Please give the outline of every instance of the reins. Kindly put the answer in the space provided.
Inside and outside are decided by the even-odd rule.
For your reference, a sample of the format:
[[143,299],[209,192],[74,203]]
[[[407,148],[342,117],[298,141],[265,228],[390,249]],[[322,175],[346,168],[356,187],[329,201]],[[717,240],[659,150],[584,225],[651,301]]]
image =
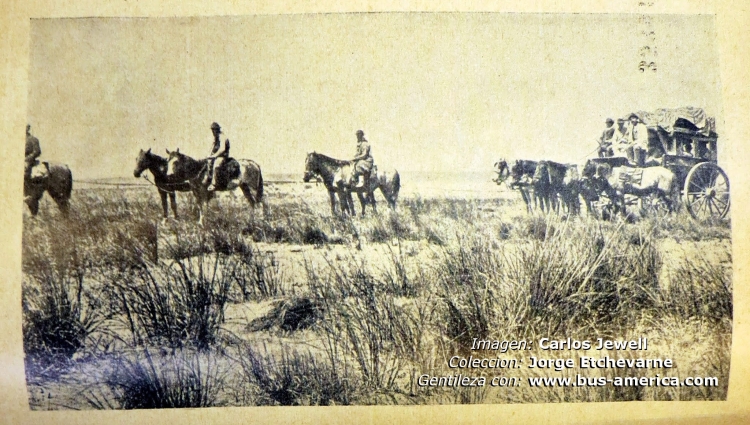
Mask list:
[[154,182],[153,182],[144,174],[142,174],[141,177],[154,186],[157,187],[158,190],[168,193],[175,194],[176,192],[177,191],[171,190],[169,190],[161,187]]

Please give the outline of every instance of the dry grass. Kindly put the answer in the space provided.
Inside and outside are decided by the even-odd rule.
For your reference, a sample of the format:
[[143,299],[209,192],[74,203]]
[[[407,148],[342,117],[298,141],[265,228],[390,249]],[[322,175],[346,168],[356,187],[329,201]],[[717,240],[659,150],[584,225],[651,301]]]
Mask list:
[[[43,408],[33,388],[68,392],[67,408],[133,408],[263,404],[291,405],[477,403],[724,399],[728,382],[732,310],[731,264],[728,223],[695,224],[683,212],[663,219],[645,219],[630,223],[524,213],[517,203],[495,200],[405,198],[396,211],[383,210],[364,218],[332,217],[323,197],[312,205],[284,195],[270,202],[269,214],[251,211],[240,200],[222,199],[208,211],[204,229],[189,219],[157,225],[160,208],[152,195],[93,190],[75,192],[70,222],[43,210],[50,219],[24,220],[24,332],[30,400],[33,408]],[[416,385],[419,375],[445,376],[458,372],[445,364],[453,354],[493,356],[494,352],[469,352],[473,338],[534,341],[541,337],[589,339],[649,337],[649,357],[671,357],[678,367],[655,373],[719,377],[719,388],[639,388],[587,387],[555,388],[427,388]],[[523,380],[537,375],[603,377],[600,371],[539,372],[525,367],[506,372]],[[528,352],[508,352],[502,356],[522,360],[531,355],[552,355],[535,349]],[[644,370],[619,370],[608,374],[644,376]],[[716,251],[714,257],[693,255],[703,249]],[[465,374],[488,373],[481,370],[459,370]],[[191,216],[189,201],[180,214]],[[53,366],[67,373],[49,374]],[[261,303],[271,308],[256,314]],[[683,255],[670,246],[685,247]],[[569,351],[558,356],[584,355]],[[76,393],[81,384],[89,390]]]

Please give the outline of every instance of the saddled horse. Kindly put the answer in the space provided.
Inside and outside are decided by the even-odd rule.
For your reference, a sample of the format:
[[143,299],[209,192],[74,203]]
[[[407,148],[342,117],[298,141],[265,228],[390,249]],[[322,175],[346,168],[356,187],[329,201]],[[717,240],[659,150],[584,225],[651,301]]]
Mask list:
[[593,165],[594,171],[591,178],[593,185],[599,193],[605,193],[613,203],[616,211],[626,214],[625,195],[633,195],[642,199],[648,196],[653,195],[666,206],[669,212],[675,211],[679,204],[680,190],[676,175],[669,169],[661,166],[638,168],[627,166],[613,166],[607,163],[587,164],[589,174]]
[[[260,202],[265,212],[267,208],[263,198],[263,180],[260,166],[255,162],[249,159],[240,159],[228,158],[221,166],[214,170],[213,180],[216,191],[232,191],[239,187],[253,209]],[[203,225],[203,205],[208,203],[213,198],[214,192],[208,190],[209,183],[208,174],[211,164],[209,159],[197,160],[181,153],[177,150],[171,152],[167,149],[168,158],[166,178],[171,181],[187,181],[196,199],[199,212],[199,223]]]
[[[305,174],[302,179],[308,183],[313,177],[318,176],[322,179],[331,200],[331,214],[336,214],[336,195],[339,199],[342,213],[355,214],[351,193],[356,192],[362,207],[362,215],[365,216],[365,206],[369,203],[374,211],[376,210],[373,189],[372,175],[370,175],[370,182],[360,189],[349,184],[349,178],[353,170],[351,161],[347,161],[335,158],[315,152],[309,152],[305,161]],[[389,205],[395,208],[398,191],[401,187],[401,179],[397,172],[391,176],[392,182],[388,184],[387,175],[384,175],[386,183],[380,188],[390,188],[390,196]],[[384,195],[389,199],[384,190]]]
[[168,211],[167,196],[169,196],[174,217],[176,220],[178,216],[176,202],[176,191],[185,192],[192,190],[188,181],[172,182],[167,178],[167,166],[168,160],[156,154],[152,153],[150,147],[146,152],[141,149],[136,160],[136,166],[134,170],[134,176],[139,179],[145,170],[149,170],[152,174],[154,179],[154,184],[157,188],[160,196],[163,210],[163,219],[168,219]]
[[32,176],[24,178],[24,200],[33,216],[37,215],[39,207],[39,202],[45,191],[57,204],[63,216],[67,217],[69,210],[69,202],[72,191],[73,180],[71,171],[67,165],[48,162],[39,162],[35,167],[44,167],[45,172],[40,177],[35,177],[32,169]]

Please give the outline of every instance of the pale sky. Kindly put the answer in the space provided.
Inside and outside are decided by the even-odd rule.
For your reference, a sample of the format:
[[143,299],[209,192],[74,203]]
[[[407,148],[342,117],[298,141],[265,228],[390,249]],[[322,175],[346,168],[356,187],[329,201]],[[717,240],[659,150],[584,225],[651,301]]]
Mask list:
[[[714,16],[706,15],[653,15],[650,28],[633,15],[458,13],[337,14],[135,19],[97,18],[32,20],[28,120],[42,144],[43,159],[69,164],[77,179],[131,176],[138,149],[151,147],[157,153],[176,148],[194,157],[206,157],[213,142],[209,124],[219,122],[232,144],[232,157],[255,159],[266,173],[303,173],[305,154],[313,150],[344,159],[354,156],[357,129],[362,129],[371,143],[376,164],[395,167],[401,171],[491,171],[493,162],[500,157],[576,162],[592,155],[606,117],[618,118],[632,111],[684,106],[700,106],[717,119],[717,131],[721,137],[721,92]],[[657,72],[638,72],[639,49],[648,42],[644,30],[655,31]]]

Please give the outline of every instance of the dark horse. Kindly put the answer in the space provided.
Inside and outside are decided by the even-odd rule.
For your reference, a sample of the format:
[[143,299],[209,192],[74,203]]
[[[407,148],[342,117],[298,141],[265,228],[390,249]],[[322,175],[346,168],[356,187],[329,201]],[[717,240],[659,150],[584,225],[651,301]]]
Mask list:
[[[214,171],[214,183],[217,191],[230,191],[239,187],[253,209],[259,202],[265,211],[267,207],[263,198],[263,180],[260,166],[252,160],[228,158],[223,164]],[[172,152],[166,151],[169,155],[166,176],[170,181],[188,181],[191,189],[196,198],[199,214],[199,223],[203,225],[203,207],[214,195],[214,191],[208,191],[209,182],[207,176],[210,165],[209,159],[196,160],[182,153],[178,149]]]
[[[534,206],[537,206],[543,210],[550,209],[550,198],[549,194],[550,190],[549,177],[546,168],[538,168],[538,161],[524,160],[516,160],[514,164],[510,167],[510,176],[511,180],[510,187],[519,189],[528,211],[531,212]],[[532,195],[533,197],[533,206],[532,204]]]
[[175,220],[178,217],[176,203],[176,191],[186,192],[191,190],[190,184],[186,181],[178,182],[170,182],[167,176],[167,159],[155,154],[151,153],[151,148],[146,151],[140,150],[136,162],[136,166],[134,170],[134,176],[138,179],[145,170],[149,170],[152,174],[161,199],[163,211],[163,219],[168,219],[168,213],[167,194],[169,197],[173,213]]
[[558,197],[569,214],[578,215],[580,212],[580,201],[579,196],[583,198],[589,214],[592,214],[592,209],[591,202],[598,198],[584,183],[582,171],[577,164],[564,164],[551,161],[540,161],[538,165],[537,171],[542,170],[541,174],[548,179],[548,190],[552,207],[558,212],[560,208]]
[[71,172],[67,165],[47,162],[41,162],[34,167],[46,167],[47,173],[40,177],[28,177],[24,179],[24,200],[33,216],[37,215],[39,207],[39,201],[42,197],[45,191],[49,194],[58,206],[63,216],[67,217],[69,210],[69,200],[71,196],[73,180]]
[[351,187],[348,183],[352,168],[351,161],[335,159],[319,153],[313,152],[307,155],[303,180],[308,183],[316,174],[322,179],[330,197],[332,214],[335,214],[336,194],[339,198],[342,211],[354,215],[355,213],[351,192],[356,192],[361,204],[363,217],[365,213],[365,208],[368,203],[372,205],[373,211],[376,211],[376,205],[373,193],[375,189],[380,188],[391,208],[395,208],[400,186],[400,176],[396,170],[388,172],[380,172],[374,169],[367,184],[362,188]]

